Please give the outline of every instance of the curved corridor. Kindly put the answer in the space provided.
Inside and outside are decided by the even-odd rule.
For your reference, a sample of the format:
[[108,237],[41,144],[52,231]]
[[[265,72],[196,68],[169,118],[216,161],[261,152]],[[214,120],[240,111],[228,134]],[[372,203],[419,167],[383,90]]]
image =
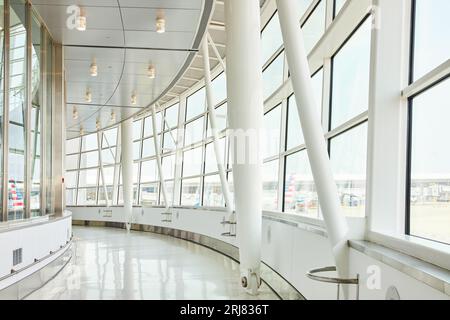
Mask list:
[[157,234],[138,232],[127,233],[120,229],[85,227],[73,227],[74,240],[73,245],[73,257],[66,267],[52,280],[43,287],[26,298],[31,299],[95,300],[126,299],[196,299],[278,299],[276,295],[263,283],[259,297],[251,297],[239,286],[239,264],[229,258],[207,248],[187,241]]

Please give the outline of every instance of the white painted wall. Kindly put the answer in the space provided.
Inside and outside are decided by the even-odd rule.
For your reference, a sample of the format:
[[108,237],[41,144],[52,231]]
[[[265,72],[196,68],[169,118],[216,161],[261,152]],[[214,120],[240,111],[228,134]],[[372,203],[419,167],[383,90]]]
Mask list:
[[[294,226],[271,220],[263,219],[262,234],[262,259],[292,284],[308,299],[336,299],[337,290],[335,285],[316,282],[309,279],[305,276],[306,272],[311,269],[334,265],[332,254],[328,239],[321,235]],[[397,270],[353,249],[350,249],[350,274],[355,275],[359,272],[361,279],[360,299],[385,299],[386,291],[390,285],[396,286],[399,291],[401,299],[450,299],[450,297]],[[226,212],[189,209],[173,209],[173,223],[163,223],[161,213],[165,210],[162,208],[134,208],[133,217],[133,223],[143,224],[166,227],[193,232],[215,238],[236,245],[235,238],[221,237],[220,233],[229,231],[220,224]],[[123,209],[119,207],[110,208],[105,210],[112,210],[112,217],[103,217],[103,208],[93,207],[73,207],[67,209],[73,212],[73,220],[124,222]],[[366,285],[369,275],[368,268],[374,265],[380,267],[381,283],[380,289],[369,290]],[[350,289],[352,299],[355,294],[355,289]]]
[[[41,222],[36,224],[31,223],[20,227],[16,227],[12,226],[4,230],[0,230],[0,278],[10,275],[12,269],[19,270],[33,264],[36,258],[40,260],[50,255],[50,251],[55,252],[60,250],[61,246],[66,246],[67,241],[70,241],[72,233],[72,220],[70,215],[63,218]],[[58,257],[60,255],[56,254],[55,255],[27,269],[12,276],[0,281],[0,290],[20,280],[43,267]],[[13,266],[13,250],[22,248],[23,260],[21,264]]]

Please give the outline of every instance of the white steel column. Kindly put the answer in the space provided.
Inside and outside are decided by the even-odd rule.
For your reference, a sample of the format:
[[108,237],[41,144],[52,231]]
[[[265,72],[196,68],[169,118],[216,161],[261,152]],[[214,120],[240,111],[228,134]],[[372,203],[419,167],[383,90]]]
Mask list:
[[118,203],[118,189],[120,174],[120,170],[121,148],[121,128],[119,125],[118,129],[116,143],[116,149],[114,157],[115,161],[114,162],[114,168],[113,187],[112,200],[112,204],[115,205]]
[[163,196],[165,204],[166,211],[168,212],[169,210],[169,204],[165,182],[162,167],[161,150],[157,132],[156,121],[156,113],[155,106],[154,104],[151,108],[152,112],[152,127],[153,133],[154,147],[156,155],[157,166],[160,180],[161,189]]
[[232,199],[228,184],[226,175],[226,171],[224,167],[224,156],[219,143],[219,138],[216,121],[216,113],[215,108],[213,104],[213,94],[211,86],[211,77],[209,57],[208,44],[207,38],[204,38],[202,46],[202,53],[204,65],[205,80],[206,96],[207,105],[209,116],[209,120],[213,137],[213,143],[215,154],[216,162],[218,167],[222,190],[228,214],[230,214],[229,221],[234,221],[234,219],[231,215],[233,214],[233,205],[231,199]]
[[277,0],[278,13],[289,67],[303,133],[310,163],[318,195],[321,208],[339,275],[343,277],[347,277],[348,263],[348,251],[347,242],[348,228],[346,220],[341,211],[337,187],[333,175],[325,141],[322,126],[317,115],[318,110],[313,92],[311,76],[303,36],[296,13],[299,12],[297,1]]
[[102,155],[102,139],[103,131],[99,131],[98,133],[97,131],[97,138],[99,150],[98,157],[99,164],[100,170],[100,174],[102,181],[102,185],[105,197],[106,205],[106,207],[109,207],[109,198],[105,179],[103,162]]
[[128,231],[130,231],[132,219],[133,199],[133,121],[131,117],[130,119],[126,120],[121,123],[121,138],[122,158],[121,156],[122,172],[123,198],[125,219],[124,221],[126,225]]
[[263,125],[263,97],[262,66],[260,31],[260,0],[226,0],[225,5],[226,28],[227,38],[226,44],[227,68],[227,86],[229,121],[232,136],[237,137],[239,132],[243,133],[245,139],[241,139],[232,151],[233,175],[237,221],[237,237],[239,249],[242,284],[247,287],[249,293],[256,295],[260,282],[261,239],[262,217],[262,161],[260,153],[259,133]]

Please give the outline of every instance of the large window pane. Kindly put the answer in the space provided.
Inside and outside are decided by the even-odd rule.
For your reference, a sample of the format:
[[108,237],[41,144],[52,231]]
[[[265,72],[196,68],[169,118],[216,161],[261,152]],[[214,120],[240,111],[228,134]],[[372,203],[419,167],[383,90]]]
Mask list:
[[411,218],[410,231],[412,235],[450,243],[450,150],[447,146],[450,133],[448,122],[450,118],[450,110],[448,102],[450,98],[450,79],[439,84],[413,99],[412,112],[412,132],[410,210]]
[[77,205],[81,206],[82,205],[96,205],[97,203],[97,188],[84,188],[82,189],[78,189],[78,196]]
[[279,20],[277,12],[265,27],[261,35],[262,47],[262,59],[264,65],[274,53],[280,48],[283,43],[282,35]]
[[[177,104],[170,107],[165,110],[165,119],[169,127],[169,128],[173,128],[177,127],[178,123],[178,118],[179,104]],[[164,129],[168,129],[167,127]]]
[[65,167],[66,170],[71,170],[78,169],[78,166],[79,154],[73,154],[75,155],[70,155],[66,156]]
[[186,206],[194,206],[196,207],[201,205],[200,192],[200,188],[201,178],[196,178],[192,179],[184,179],[182,182],[182,190],[181,205]]
[[265,158],[279,154],[281,131],[281,104],[264,115],[264,131],[265,129],[263,156]]
[[80,151],[80,138],[76,138],[74,139],[66,140],[66,152],[67,154],[76,153]]
[[224,200],[222,192],[221,184],[219,175],[214,175],[212,176],[206,176],[204,179],[204,193],[203,206],[210,207],[224,207]]
[[342,210],[346,216],[361,217],[365,216],[365,202],[366,180],[367,145],[367,122],[330,140],[330,156],[335,180],[338,187]]
[[95,167],[99,166],[98,159],[98,151],[91,151],[93,152],[82,153],[81,156],[80,164],[80,168],[86,168]]
[[82,151],[89,151],[98,149],[98,145],[97,134],[92,134],[84,136],[83,135],[82,146]]
[[[294,94],[288,98],[287,127],[287,141],[286,150],[289,150],[300,145],[304,144],[304,140],[303,133],[301,128],[300,119],[298,113],[298,109]],[[318,71],[312,78],[314,94],[317,105],[317,117],[321,120],[322,113],[321,112],[322,101],[323,79],[323,70]]]
[[264,70],[263,75],[263,86],[264,98],[266,99],[270,96],[283,84],[284,58],[284,51]]
[[116,146],[117,142],[117,133],[118,129],[116,128],[114,128],[103,132],[103,137],[102,148],[111,147]]
[[212,81],[211,86],[212,91],[213,95],[213,105],[215,106],[219,103],[225,100],[227,97],[226,77],[224,72],[223,72]]
[[[143,141],[143,145],[142,158],[145,158],[155,156],[156,154],[154,146],[154,140],[153,136],[152,138],[149,138]],[[160,139],[160,135],[159,134],[158,139]]]
[[318,218],[318,199],[312,174],[306,150],[303,150],[287,157],[286,159],[285,178],[284,211],[309,216],[314,218]]
[[414,52],[414,79],[416,80],[423,76],[430,71],[446,61],[450,58],[450,41],[448,41],[448,32],[450,29],[450,20],[447,18],[450,11],[450,1],[446,0],[415,0],[416,4],[415,17]]
[[371,20],[367,19],[364,23],[333,59],[332,101],[331,118],[331,130],[355,117],[368,109],[369,87],[370,64]]
[[175,162],[175,155],[170,155],[172,156],[167,156],[162,158],[162,167],[164,179],[170,180],[174,178]]
[[25,161],[24,157],[25,133],[26,132],[24,115],[26,114],[26,107],[27,103],[26,94],[26,45],[27,33],[23,24],[25,17],[25,6],[24,1],[15,0],[11,2],[10,15],[10,25],[11,29],[10,38],[10,53],[11,59],[10,66],[9,115],[10,119],[9,128],[9,162],[8,166],[9,170],[8,215],[9,220],[21,219],[24,218],[24,204],[25,199],[24,195]]
[[98,169],[90,169],[86,170],[81,170],[79,174],[79,187],[92,187],[97,186],[98,173]]
[[187,98],[186,120],[189,120],[201,114],[205,111],[205,88],[202,88],[192,95]]
[[202,158],[202,148],[200,147],[201,148],[197,148],[189,150],[184,152],[183,159],[183,177],[196,176],[201,174]]
[[[218,172],[218,168],[216,158],[214,147],[214,143],[210,143],[206,145],[205,158],[205,174],[211,173],[214,172]],[[223,159],[222,160],[222,164],[225,164],[224,159],[225,161],[225,138],[220,138],[219,141],[220,149],[222,152]]]
[[268,210],[274,211],[278,209],[278,181],[279,161],[275,160],[264,164],[263,167],[263,209]]
[[304,34],[305,48],[309,52],[313,48],[323,35],[325,30],[325,26],[326,0],[321,0],[320,2],[314,10],[312,14],[310,15],[305,23],[302,27],[303,33]]
[[147,184],[141,185],[140,190],[140,204],[143,206],[153,206],[158,204],[158,193],[159,183],[155,183],[151,184]]
[[149,182],[153,182],[158,180],[158,177],[156,169],[156,160],[152,160],[148,161],[142,162],[141,167],[141,183]]
[[[226,129],[227,127],[227,105],[225,102],[224,104],[220,106],[215,109],[217,132],[219,133]],[[207,137],[212,137],[213,133],[210,127],[211,123],[209,113],[208,115],[208,120]]]
[[204,117],[202,117],[198,119],[187,124],[186,123],[185,130],[185,146],[198,142],[202,140],[203,140],[204,126],[203,128],[204,122]]

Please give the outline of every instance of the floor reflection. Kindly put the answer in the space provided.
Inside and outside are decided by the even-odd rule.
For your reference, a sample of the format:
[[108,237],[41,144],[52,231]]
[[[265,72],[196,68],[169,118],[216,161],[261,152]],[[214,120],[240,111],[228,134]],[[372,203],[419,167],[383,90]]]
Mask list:
[[109,228],[73,227],[74,239],[72,260],[60,274],[45,286],[28,297],[28,299],[86,299],[90,300],[103,299],[221,299],[277,299],[277,296],[264,284],[257,298],[246,294],[239,284],[239,265],[232,260],[214,251],[194,243],[166,236],[149,233],[135,232],[128,234],[123,230]]

